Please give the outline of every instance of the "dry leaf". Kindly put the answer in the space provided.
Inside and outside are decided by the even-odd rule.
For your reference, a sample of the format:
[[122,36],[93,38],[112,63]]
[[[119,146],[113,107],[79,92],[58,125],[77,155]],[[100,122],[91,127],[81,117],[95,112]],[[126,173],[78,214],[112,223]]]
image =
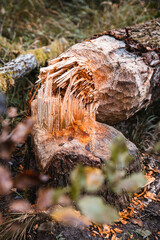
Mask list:
[[11,188],[13,183],[12,184],[12,180],[11,180],[9,171],[5,168],[1,166],[0,167],[0,195],[2,195],[8,193]]
[[61,195],[58,199],[57,203],[60,205],[64,207],[66,207],[70,205],[71,205],[71,200],[68,196],[64,195]]
[[143,223],[141,219],[137,219],[131,218],[130,221],[134,224],[136,224],[141,227],[143,226]]
[[147,193],[143,196],[146,198],[152,199],[153,200],[157,200],[156,197],[156,195],[155,194],[148,191],[149,192],[145,192]]
[[38,209],[44,210],[52,206],[53,204],[53,198],[54,192],[53,188],[49,188],[51,189],[40,189],[38,192],[37,205]]
[[23,172],[18,175],[14,178],[14,184],[16,188],[24,190],[28,188],[29,187],[35,186],[41,184],[39,183],[44,183],[48,181],[49,177],[47,175],[43,175],[38,173],[31,170],[27,170]]
[[31,204],[26,200],[16,200],[12,202],[9,207],[12,212],[26,212],[30,210],[31,208]]
[[114,233],[111,239],[112,240],[118,240],[120,239],[116,237],[116,233],[115,235]]
[[24,121],[19,123],[13,131],[11,137],[11,141],[13,141],[15,143],[23,143],[28,135],[29,134],[31,133],[33,128],[34,122],[35,121],[31,118],[29,118]]
[[109,225],[105,224],[103,224],[103,231],[106,233],[110,233],[110,231],[111,227]]
[[0,214],[0,225],[3,223],[3,219],[1,211]]
[[10,107],[7,111],[8,116],[11,118],[13,118],[17,116],[17,109],[13,107]]
[[125,219],[120,219],[121,223],[125,225],[126,223],[127,225],[127,221],[123,220]]
[[81,215],[80,212],[79,212],[75,210],[71,207],[61,208],[63,207],[56,207],[56,209],[52,212],[51,217],[52,215],[53,219],[59,222],[63,222],[61,223],[74,226],[87,226],[91,225],[91,222],[86,217]]
[[150,184],[155,181],[155,178],[153,177],[151,177],[147,175],[145,176],[147,179],[147,183],[142,187],[145,187],[149,185]]
[[118,229],[119,228],[114,228],[114,231],[117,233],[122,233],[122,230]]

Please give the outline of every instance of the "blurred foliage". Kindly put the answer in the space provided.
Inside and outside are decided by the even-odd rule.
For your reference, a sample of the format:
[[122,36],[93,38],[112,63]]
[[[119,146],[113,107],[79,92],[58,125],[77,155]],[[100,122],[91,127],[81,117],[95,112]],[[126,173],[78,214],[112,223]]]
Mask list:
[[[89,194],[94,194],[98,192],[105,184],[105,188],[110,189],[117,194],[122,194],[123,191],[130,193],[135,192],[138,188],[143,186],[147,182],[142,172],[131,174],[128,178],[126,169],[132,158],[127,149],[124,139],[120,137],[120,138],[115,139],[111,147],[111,158],[107,160],[102,170],[96,168],[86,167],[79,165],[72,171],[71,176],[71,183],[70,188],[67,189],[70,196],[72,200],[74,200],[77,206],[83,214],[89,218],[89,220],[101,223],[110,223],[115,220],[118,216],[116,209],[105,203],[104,199],[101,197]],[[59,214],[63,220],[63,212],[61,208]],[[56,208],[56,214],[59,212]],[[51,215],[54,216],[54,210]],[[65,193],[61,190],[63,195]]]
[[24,48],[46,45],[52,42],[55,37],[66,37],[72,41],[78,41],[86,38],[97,32],[101,32],[104,30],[118,27],[122,27],[148,20],[160,16],[160,7],[158,1],[128,0],[124,1],[114,1],[72,0],[68,1],[62,0],[57,1],[53,0],[11,0],[1,0],[0,5],[0,10],[1,14],[0,21],[1,21],[0,34],[10,40],[22,44]]
[[[21,213],[19,221],[23,220],[24,223],[28,221],[30,215],[34,216],[34,212],[51,210],[47,212],[54,220],[70,224],[86,225],[90,221],[101,223],[110,223],[119,217],[116,208],[105,203],[103,197],[97,196],[99,190],[104,186],[111,190],[117,194],[120,194],[124,191],[130,193],[135,191],[146,183],[143,173],[135,173],[127,177],[126,169],[132,158],[128,152],[124,138],[116,138],[111,147],[111,158],[107,159],[102,169],[92,168],[88,166],[84,166],[78,165],[72,172],[70,177],[71,181],[69,186],[60,189],[46,188],[40,188],[38,192],[36,205],[32,206],[29,202],[24,199],[18,200],[21,202],[12,201],[9,206],[11,212],[16,212]],[[6,109],[1,109],[6,112],[6,117],[2,122],[2,129],[0,137],[0,159],[8,161],[17,144],[23,143],[32,130],[33,126],[33,120],[29,118],[22,122],[18,123],[16,127],[11,131],[10,126],[11,122],[17,115],[16,109],[12,107],[6,111]],[[8,194],[13,185],[17,189],[23,191],[31,187],[36,186],[49,180],[48,176],[43,175],[39,173],[34,172],[31,170],[21,172],[14,178],[11,177],[9,170],[0,165],[1,174],[0,189],[0,195]],[[6,225],[6,230],[13,226],[11,223],[15,223],[17,216],[13,221],[9,222],[9,226],[6,221],[0,228],[1,233],[4,233],[4,225]],[[80,212],[87,217],[82,217],[75,209],[75,205]],[[20,227],[19,232],[23,236],[26,234],[26,230],[22,232]],[[11,234],[16,234],[16,240],[19,236],[14,232]],[[24,219],[21,215],[24,214]],[[2,96],[2,103],[4,100]]]

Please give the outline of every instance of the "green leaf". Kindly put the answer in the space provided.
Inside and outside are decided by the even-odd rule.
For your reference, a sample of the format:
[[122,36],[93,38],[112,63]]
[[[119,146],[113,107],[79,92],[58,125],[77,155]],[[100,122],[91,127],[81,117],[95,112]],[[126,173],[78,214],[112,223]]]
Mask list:
[[92,221],[100,223],[112,223],[114,220],[119,218],[118,214],[115,208],[111,207],[110,205],[106,205],[104,201],[101,197],[95,196],[84,196],[78,201],[78,205],[83,214],[85,215]]
[[146,179],[143,174],[144,173],[135,173],[130,176],[122,180],[118,183],[117,184],[114,189],[115,192],[119,194],[120,193],[124,190],[128,192],[132,192],[136,191],[139,187],[141,187],[146,183]]
[[145,238],[151,235],[151,232],[148,230],[136,229],[136,232],[143,237],[145,237]]
[[116,163],[116,165],[118,165],[120,164],[121,168],[122,167],[126,166],[130,161],[132,158],[133,157],[129,154],[126,144],[125,139],[121,136],[120,136],[116,138],[113,142],[111,146],[111,157],[112,161]]
[[82,189],[84,188],[85,184],[85,174],[84,167],[80,165],[79,165],[72,171],[71,176],[71,197],[73,200],[77,200],[80,194]]
[[54,189],[53,202],[54,204],[58,204],[57,203],[60,197],[69,192],[70,190],[70,188],[68,187],[64,187],[66,188],[60,188]]

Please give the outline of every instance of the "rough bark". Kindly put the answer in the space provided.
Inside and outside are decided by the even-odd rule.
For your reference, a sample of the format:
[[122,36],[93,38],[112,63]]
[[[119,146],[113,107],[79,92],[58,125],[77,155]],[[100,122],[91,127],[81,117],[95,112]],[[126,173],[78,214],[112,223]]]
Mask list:
[[[77,130],[76,132],[70,131],[68,135],[68,132],[67,132],[61,136],[55,137],[46,130],[42,128],[37,125],[34,126],[33,137],[34,146],[34,150],[38,167],[40,171],[49,175],[52,179],[52,186],[57,187],[61,187],[65,186],[70,183],[70,175],[71,171],[75,168],[77,164],[81,164],[87,166],[102,168],[105,161],[109,161],[110,153],[110,147],[113,140],[118,136],[122,134],[114,128],[104,124],[96,122],[94,127],[92,123],[86,123],[88,132],[82,132]],[[107,190],[101,192],[102,196],[110,203],[115,205],[117,208],[121,209],[127,206],[129,202],[129,198],[127,193],[123,193],[122,195],[117,195],[107,189]],[[132,154],[134,158],[133,160],[126,169],[127,173],[136,172],[141,170],[141,165],[138,150],[135,145],[126,139],[126,141],[130,154]]]
[[32,54],[25,54],[21,55],[15,59],[14,59],[10,62],[9,62],[2,67],[0,69],[0,73],[3,74],[11,74],[11,77],[16,80],[17,79],[21,78],[32,71],[32,70],[36,68],[37,64],[37,62],[35,56]]

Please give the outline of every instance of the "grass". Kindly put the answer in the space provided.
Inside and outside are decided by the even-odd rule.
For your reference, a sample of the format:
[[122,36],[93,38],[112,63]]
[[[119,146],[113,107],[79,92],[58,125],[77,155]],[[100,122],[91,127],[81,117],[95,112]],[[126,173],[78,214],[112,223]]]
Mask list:
[[137,113],[129,119],[116,125],[115,127],[120,131],[132,142],[142,151],[146,151],[151,152],[156,142],[158,141],[159,133],[158,127],[159,117],[152,105],[152,107],[147,108],[147,111],[143,109],[139,112]]
[[29,213],[30,212],[26,213],[25,212],[19,213],[11,213],[9,216],[8,220],[5,220],[0,226],[0,240],[6,239],[4,240],[23,240],[27,239],[27,234],[29,234],[32,230],[33,226],[35,226],[39,221],[42,222],[47,219],[48,219],[48,215],[46,213],[36,212],[33,210]]
[[160,16],[160,11],[158,8],[159,3],[151,4],[147,4],[141,0],[122,1],[118,4],[107,1],[76,0],[68,1],[56,1],[46,0],[48,1],[40,0],[41,1],[33,0],[25,0],[17,2],[16,0],[11,1],[7,0],[3,0],[1,3],[0,8],[2,16],[1,19],[2,23],[1,32],[2,35],[11,41],[21,45],[26,49],[30,47],[40,47],[48,44],[56,38],[62,36],[73,42],[81,41],[89,37],[93,34],[108,29],[122,27],[135,24],[141,22]]

